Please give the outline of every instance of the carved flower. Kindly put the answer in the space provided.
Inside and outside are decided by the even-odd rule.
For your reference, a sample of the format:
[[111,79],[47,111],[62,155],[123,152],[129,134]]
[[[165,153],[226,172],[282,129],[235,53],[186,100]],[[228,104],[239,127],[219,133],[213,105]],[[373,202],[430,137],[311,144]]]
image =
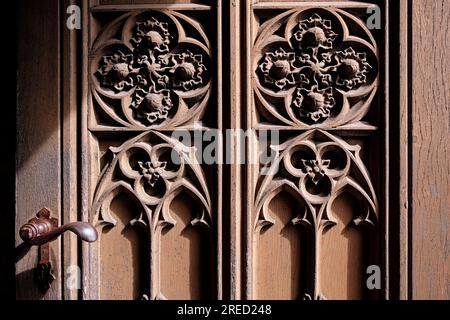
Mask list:
[[142,176],[147,179],[148,184],[153,187],[154,187],[160,178],[162,173],[164,172],[167,164],[166,162],[159,162],[155,163],[148,161],[144,163],[144,162],[139,161],[138,163],[139,167],[139,171]]
[[139,89],[135,92],[131,106],[136,109],[137,117],[146,120],[149,124],[153,124],[160,120],[167,119],[169,112],[173,106],[172,100],[170,96],[170,90],[163,90],[156,92],[152,86],[148,92],[142,89]]
[[125,54],[120,50],[110,56],[104,56],[102,63],[100,67],[97,71],[100,76],[102,81],[102,85],[111,89],[117,92],[129,90],[135,86],[135,82],[133,79],[132,75],[135,71],[132,66],[133,60],[133,54]]
[[366,53],[356,53],[353,48],[348,48],[344,51],[339,51],[335,53],[336,58],[339,63],[337,70],[338,75],[336,80],[336,84],[340,86],[344,87],[349,90],[353,89],[359,85],[366,83],[366,75],[371,68],[369,64],[366,59]]
[[136,60],[137,64],[141,67],[141,72],[146,82],[148,82],[151,86],[155,87],[155,90],[168,88],[169,81],[169,77],[163,73],[170,69],[166,66],[168,61],[162,57],[157,58],[153,55],[148,56],[146,55],[138,55]]
[[151,17],[147,21],[141,22],[136,22],[136,30],[133,37],[131,41],[136,48],[139,48],[153,51],[157,54],[160,54],[169,52],[169,47],[171,36],[169,32],[168,23],[158,21],[155,17]]
[[188,50],[180,54],[172,54],[172,60],[175,65],[171,71],[173,74],[173,84],[174,88],[181,88],[186,91],[190,90],[197,87],[203,83],[202,75],[206,69],[206,68],[202,62],[202,55],[198,54],[194,54]]
[[330,160],[321,160],[323,159],[315,160],[303,160],[302,158],[303,168],[303,169],[308,175],[311,179],[314,184],[317,185],[320,180],[326,175],[326,171],[328,167],[330,164]]
[[335,103],[333,96],[333,91],[331,87],[325,89],[319,90],[317,86],[313,86],[311,90],[306,89],[298,87],[296,97],[293,102],[294,106],[300,109],[300,116],[305,117],[315,123],[322,119],[326,119],[330,116],[330,112]]
[[331,49],[333,41],[337,38],[337,34],[332,31],[331,26],[331,21],[323,19],[317,14],[315,14],[308,19],[302,20],[298,23],[298,31],[294,33],[294,38],[299,44],[299,48],[302,50],[311,49],[309,48],[317,49],[315,48]]
[[281,90],[285,89],[289,85],[294,85],[296,82],[292,70],[296,68],[293,65],[295,58],[295,53],[291,52],[286,52],[283,48],[279,47],[275,52],[265,52],[264,62],[260,64],[259,68],[263,75],[266,83],[273,84]]

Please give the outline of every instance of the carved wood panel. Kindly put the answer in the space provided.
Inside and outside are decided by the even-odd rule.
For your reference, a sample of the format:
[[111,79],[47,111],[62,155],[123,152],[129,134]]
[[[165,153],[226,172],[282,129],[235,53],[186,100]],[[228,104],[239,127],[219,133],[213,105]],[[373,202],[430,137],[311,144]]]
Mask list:
[[[383,154],[388,146],[388,101],[385,97],[385,29],[371,30],[366,26],[367,10],[373,3],[353,2],[263,2],[253,1],[245,7],[249,23],[247,44],[251,51],[247,56],[247,129],[255,130],[261,142],[248,144],[248,155],[274,152],[275,156],[269,167],[249,166],[247,172],[247,192],[250,203],[247,208],[246,283],[244,288],[248,299],[346,299],[379,298],[388,292],[387,283],[383,283],[383,290],[370,291],[366,286],[366,267],[376,264],[386,274],[387,243],[382,241],[388,214],[384,198],[387,193],[388,166]],[[265,142],[267,130],[277,130],[277,141]],[[387,17],[385,7],[381,6],[382,16]],[[275,275],[271,280],[268,276],[268,271]]]
[[84,75],[87,85],[84,89],[85,105],[84,177],[87,195],[84,200],[84,216],[99,229],[100,238],[97,243],[84,250],[84,263],[86,272],[84,297],[94,299],[192,299],[221,297],[221,256],[219,234],[221,219],[220,207],[221,187],[214,188],[221,176],[221,166],[204,165],[195,160],[197,150],[191,141],[182,143],[174,137],[173,132],[185,132],[194,135],[209,129],[221,129],[220,56],[219,42],[220,18],[220,1],[206,4],[186,3],[130,3],[123,1],[112,6],[87,0],[85,8],[85,37],[88,41],[84,51],[87,66]]
[[[176,299],[221,298],[223,288],[230,288],[225,297],[255,299],[346,299],[379,298],[388,293],[387,282],[383,280],[383,290],[369,291],[365,285],[366,267],[376,265],[387,275],[387,203],[388,158],[382,156],[388,148],[388,102],[386,98],[385,29],[369,30],[363,20],[372,4],[347,2],[325,3],[239,2],[247,16],[246,26],[238,26],[230,22],[247,42],[245,51],[232,38],[229,56],[231,64],[229,98],[231,109],[222,109],[221,60],[221,3],[181,4],[140,3],[115,5],[89,2],[85,10],[86,63],[85,70],[84,156],[83,171],[85,197],[82,204],[84,217],[96,225],[101,235],[97,244],[84,248],[85,280],[84,298],[153,299]],[[247,157],[269,151],[277,155],[269,166],[233,163],[226,169],[230,174],[227,197],[222,199],[222,166],[194,162],[198,150],[192,141],[180,143],[172,134],[179,132],[201,133],[215,128],[222,129],[222,111],[230,121],[231,128],[255,130],[258,141],[247,143]],[[221,206],[231,208],[226,224],[222,225]],[[279,139],[264,141],[263,134],[274,129]],[[231,140],[236,158],[240,157],[239,141]],[[223,275],[222,267],[229,262],[228,273]],[[222,263],[222,247],[227,258]],[[242,169],[247,181],[240,180]],[[231,9],[231,16],[240,10]]]

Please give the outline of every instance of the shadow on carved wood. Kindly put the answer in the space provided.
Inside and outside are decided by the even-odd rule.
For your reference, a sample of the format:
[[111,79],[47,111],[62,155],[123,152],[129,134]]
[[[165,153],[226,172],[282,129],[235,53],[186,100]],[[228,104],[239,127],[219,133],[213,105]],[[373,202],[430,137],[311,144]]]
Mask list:
[[195,223],[196,211],[200,209],[193,205],[190,197],[185,194],[180,194],[171,204],[170,211],[176,223],[172,228],[164,230],[161,240],[161,291],[167,299],[186,299],[190,300],[207,299],[212,297],[211,293],[212,285],[211,279],[213,267],[211,257],[212,239],[211,234],[209,229]]
[[150,253],[150,243],[147,231],[139,226],[132,225],[135,215],[140,209],[136,206],[130,205],[130,200],[126,195],[122,194],[115,198],[111,204],[111,215],[116,219],[116,225],[113,227],[105,227],[100,237],[101,255],[100,263],[101,269],[100,274],[103,284],[101,287],[100,298],[108,300],[125,300],[138,299],[149,291],[150,267],[149,255]]
[[361,299],[366,298],[365,292],[367,289],[365,286],[367,262],[366,256],[370,249],[367,229],[356,226],[354,222],[354,218],[362,208],[357,205],[360,200],[349,194],[341,194],[335,201],[331,207],[331,211],[335,213],[336,219],[336,225],[332,228],[324,230],[321,241],[321,248],[319,260],[321,261],[321,279],[328,279],[325,281],[321,281],[320,287],[324,296],[330,299],[348,300],[349,299]]
[[255,299],[299,299],[303,294],[307,286],[306,281],[307,269],[307,252],[310,240],[311,239],[307,229],[301,226],[292,224],[292,219],[294,219],[300,204],[297,198],[286,191],[282,191],[273,198],[268,207],[271,217],[273,217],[273,225],[262,228],[260,234],[255,243],[255,263],[254,267],[256,276],[255,283]]

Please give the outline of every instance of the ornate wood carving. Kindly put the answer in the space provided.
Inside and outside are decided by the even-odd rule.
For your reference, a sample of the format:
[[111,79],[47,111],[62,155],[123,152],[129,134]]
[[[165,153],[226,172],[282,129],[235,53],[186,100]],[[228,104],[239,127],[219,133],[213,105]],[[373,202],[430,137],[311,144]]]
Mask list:
[[[232,212],[230,236],[232,244],[230,256],[231,272],[231,297],[239,298],[241,279],[247,279],[246,298],[254,297],[254,278],[258,277],[254,262],[255,252],[265,249],[258,246],[259,235],[275,223],[268,204],[283,190],[291,194],[298,202],[298,210],[289,223],[308,231],[301,234],[301,245],[309,248],[305,250],[307,267],[301,270],[301,277],[310,279],[300,291],[303,299],[319,299],[332,298],[321,284],[321,253],[326,252],[323,237],[327,230],[336,230],[345,224],[333,210],[347,190],[356,200],[359,211],[352,211],[351,223],[362,230],[378,231],[379,217],[387,214],[377,200],[381,178],[374,181],[373,164],[360,154],[367,150],[367,138],[381,131],[383,111],[379,105],[382,93],[383,66],[379,51],[380,37],[367,29],[360,15],[368,5],[358,3],[358,10],[353,10],[351,1],[334,5],[286,3],[269,12],[270,5],[247,4],[249,27],[246,94],[240,95],[240,82],[232,83],[231,98],[232,128],[240,128],[243,109],[239,96],[247,97],[246,129],[265,130],[271,128],[281,129],[282,143],[270,146],[280,156],[270,169],[272,175],[262,176],[254,166],[247,164],[246,219],[240,217],[239,181],[241,172],[238,164],[231,164],[231,182],[238,185],[230,187]],[[147,231],[150,245],[150,283],[141,298],[164,299],[160,265],[165,256],[161,249],[161,234],[176,224],[168,208],[180,192],[186,193],[198,209],[191,222],[194,227],[203,227],[211,236],[217,230],[217,294],[221,298],[221,241],[220,237],[221,171],[217,170],[218,192],[213,194],[209,186],[214,183],[206,173],[205,168],[192,161],[194,151],[169,137],[173,130],[205,130],[196,125],[197,120],[207,119],[206,106],[213,104],[211,97],[217,96],[217,127],[221,128],[220,89],[220,50],[216,61],[210,31],[201,24],[207,20],[195,17],[200,12],[210,14],[211,7],[191,4],[197,11],[186,9],[180,11],[164,5],[133,10],[133,5],[126,5],[113,15],[108,7],[92,9],[88,26],[96,25],[89,46],[89,66],[85,76],[89,80],[86,130],[90,129],[88,148],[90,182],[89,217],[101,228],[115,225],[115,218],[109,207],[117,195],[125,193],[138,210],[130,223]],[[247,253],[242,256],[240,252],[241,221],[247,224]],[[102,283],[98,274],[90,285],[90,297],[99,298],[94,288]],[[95,247],[88,253],[93,260],[101,256],[100,247]],[[258,144],[251,144],[247,155],[263,151]],[[239,57],[232,57],[232,69],[241,63]],[[181,161],[178,165],[168,154],[177,154]],[[237,159],[241,152],[237,145],[232,145]],[[246,267],[239,266],[241,256],[246,257]],[[167,248],[173,248],[174,237],[169,237]],[[240,269],[249,271],[245,278],[238,274]],[[231,79],[241,80],[238,69]],[[217,79],[217,94],[213,91]],[[365,243],[359,247],[369,250]]]
[[[321,282],[322,252],[330,252],[329,246],[323,251],[325,233],[337,226],[361,228],[362,232],[374,235],[381,230],[379,226],[380,216],[386,214],[377,200],[380,178],[373,182],[373,164],[368,166],[361,154],[368,149],[367,141],[378,132],[380,125],[388,125],[379,121],[384,114],[379,98],[383,67],[380,56],[379,47],[382,40],[377,32],[369,30],[362,18],[370,4],[362,3],[340,2],[333,5],[307,2],[297,3],[248,3],[247,11],[251,20],[248,44],[253,48],[247,62],[247,67],[252,76],[247,80],[249,99],[253,114],[247,117],[247,128],[259,130],[279,129],[283,138],[280,144],[269,143],[269,149],[277,154],[268,171],[248,170],[248,193],[253,200],[248,217],[247,270],[251,270],[247,277],[247,299],[259,295],[255,288],[260,288],[256,264],[259,250],[266,250],[258,244],[262,234],[269,231],[276,221],[274,209],[269,206],[280,193],[287,192],[296,200],[295,215],[289,223],[302,229],[302,243],[306,242],[306,248],[294,248],[308,266],[296,264],[306,276],[301,277],[300,295],[293,298],[314,299],[335,298],[324,292]],[[379,249],[374,239],[368,240],[364,237],[348,238],[348,246],[353,241],[365,241],[355,246],[366,251]],[[343,210],[342,201],[350,201],[352,206],[350,225],[338,219],[336,210]],[[265,151],[263,145],[250,144],[250,153]],[[336,232],[332,237],[344,237]],[[363,288],[364,283],[357,283],[358,288]],[[293,272],[286,270],[286,276]],[[374,257],[379,254],[372,251]],[[350,197],[344,196],[348,192]]]
[[[368,172],[359,155],[360,147],[356,145],[350,145],[341,139],[321,130],[310,130],[284,143],[276,148],[279,153],[278,159],[272,165],[268,174],[263,180],[256,193],[256,212],[260,212],[254,228],[258,229],[272,223],[272,219],[267,215],[266,208],[269,201],[279,192],[284,189],[294,193],[304,200],[307,205],[306,210],[291,222],[295,224],[313,225],[321,228],[333,225],[335,220],[329,209],[334,201],[342,192],[347,191],[356,193],[364,199],[367,204],[367,208],[362,215],[354,220],[356,225],[363,224],[374,225],[378,211],[378,205],[374,189]],[[359,178],[359,182],[352,177],[352,173]]]
[[[367,113],[378,89],[378,50],[376,41],[365,25],[359,18],[348,12],[338,8],[317,8],[291,9],[278,15],[261,25],[253,49],[253,69],[255,73],[253,85],[256,103],[261,115],[260,123],[269,123],[306,129],[313,127],[329,128],[347,125],[361,127],[363,118]],[[352,29],[351,33],[349,23]]]
[[[142,226],[148,233],[151,245],[151,291],[150,296],[160,299],[165,298],[160,289],[160,239],[162,230],[174,226],[177,222],[170,216],[169,207],[173,199],[183,191],[196,203],[199,209],[198,214],[190,223],[195,226],[211,227],[211,201],[204,174],[199,164],[195,162],[195,150],[184,146],[180,142],[155,131],[150,131],[130,140],[119,147],[110,147],[111,159],[105,167],[100,177],[94,197],[92,209],[94,224],[101,227],[117,224],[114,218],[110,213],[110,206],[113,199],[120,193],[127,193],[136,203],[141,212],[129,224]],[[180,160],[174,162],[174,158]]]
[[314,279],[314,287],[311,291],[304,294],[304,299],[325,299],[324,295],[320,290],[320,258],[319,254],[322,234],[337,223],[331,209],[334,201],[344,192],[350,192],[361,200],[360,210],[361,214],[352,221],[357,226],[367,226],[372,227],[378,222],[378,204],[374,188],[368,171],[359,155],[360,149],[359,145],[351,145],[325,131],[315,129],[306,132],[276,147],[278,154],[277,159],[271,166],[267,175],[262,181],[256,192],[255,211],[257,215],[254,225],[254,233],[259,234],[261,229],[270,227],[275,223],[268,211],[268,204],[282,191],[286,191],[293,195],[298,201],[298,215],[290,221],[295,225],[299,225],[312,230],[315,239],[308,239],[315,244],[313,266],[314,274],[307,275]]
[[91,73],[92,93],[100,112],[104,113],[110,122],[108,125],[132,128],[167,128],[191,124],[202,116],[211,93],[211,44],[202,26],[195,19],[176,11],[165,9],[125,13],[113,21],[103,30],[94,43],[92,48]]
[[[173,252],[162,252],[162,244],[177,250],[187,244],[199,246],[199,240],[176,227],[177,221],[171,214],[171,204],[182,199],[188,199],[193,217],[185,228],[202,228],[202,241],[215,240],[221,217],[219,206],[221,185],[213,191],[220,194],[210,194],[209,185],[220,179],[221,167],[212,169],[198,164],[195,156],[196,148],[184,145],[170,136],[174,130],[188,130],[191,135],[206,129],[206,125],[221,128],[221,91],[213,92],[221,85],[219,57],[212,58],[213,52],[220,56],[220,49],[216,47],[219,35],[220,25],[215,6],[186,3],[182,5],[163,4],[106,6],[90,3],[85,13],[85,36],[89,44],[83,51],[89,63],[84,76],[89,85],[83,93],[87,96],[85,132],[89,131],[84,142],[86,189],[91,193],[84,208],[85,216],[102,232],[99,241],[89,249],[89,260],[83,260],[91,270],[85,286],[90,289],[84,293],[86,298],[99,299],[103,293],[121,289],[112,288],[102,281],[102,272],[107,272],[99,266],[104,254],[116,254],[118,250],[108,250],[117,241],[127,241],[119,246],[127,251],[126,256],[141,255],[135,259],[143,262],[138,269],[132,261],[120,270],[133,281],[144,282],[136,286],[127,282],[128,294],[115,295],[119,297],[150,299],[166,299],[162,286],[161,264],[176,262],[178,258]],[[179,270],[187,270],[195,275],[191,278],[203,281],[191,287],[202,288],[208,286],[203,292],[186,292],[192,296],[221,295],[220,247],[207,246],[207,255],[215,258],[207,262],[208,275],[201,270],[189,270],[192,265],[180,266]],[[179,254],[180,260],[186,263],[200,255],[206,246]],[[143,242],[139,232],[127,238],[125,231],[129,226],[144,229],[148,245]],[[204,126],[201,122],[212,95],[217,98]],[[171,231],[189,239],[177,247],[177,238]],[[117,226],[123,233],[117,230],[107,235],[108,243],[102,242],[102,237]],[[169,233],[170,237],[162,243],[162,236]],[[140,246],[142,250],[134,250],[134,246]],[[216,173],[207,175],[204,170]],[[112,279],[109,274],[104,279]]]

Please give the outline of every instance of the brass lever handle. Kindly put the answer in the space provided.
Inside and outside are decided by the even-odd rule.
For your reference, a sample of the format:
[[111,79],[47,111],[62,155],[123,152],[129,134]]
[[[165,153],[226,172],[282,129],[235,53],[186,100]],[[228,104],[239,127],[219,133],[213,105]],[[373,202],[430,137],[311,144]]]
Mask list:
[[21,227],[19,233],[20,237],[27,243],[31,245],[41,245],[54,240],[66,231],[71,231],[77,235],[81,240],[89,242],[96,242],[98,235],[96,229],[88,223],[84,222],[74,222],[58,227],[58,220],[50,217],[50,211],[45,208],[40,210],[36,217],[32,219],[26,224]]
[[20,236],[26,245],[30,246],[39,245],[39,261],[38,265],[35,269],[35,279],[42,292],[46,292],[50,287],[55,278],[52,265],[50,258],[50,242],[56,239],[62,234],[67,231],[70,231],[76,234],[81,240],[89,242],[94,242],[97,240],[98,236],[96,229],[90,224],[85,222],[74,222],[58,227],[58,219],[50,217],[51,212],[48,208],[44,208],[39,211],[37,215],[20,228],[19,233]]

